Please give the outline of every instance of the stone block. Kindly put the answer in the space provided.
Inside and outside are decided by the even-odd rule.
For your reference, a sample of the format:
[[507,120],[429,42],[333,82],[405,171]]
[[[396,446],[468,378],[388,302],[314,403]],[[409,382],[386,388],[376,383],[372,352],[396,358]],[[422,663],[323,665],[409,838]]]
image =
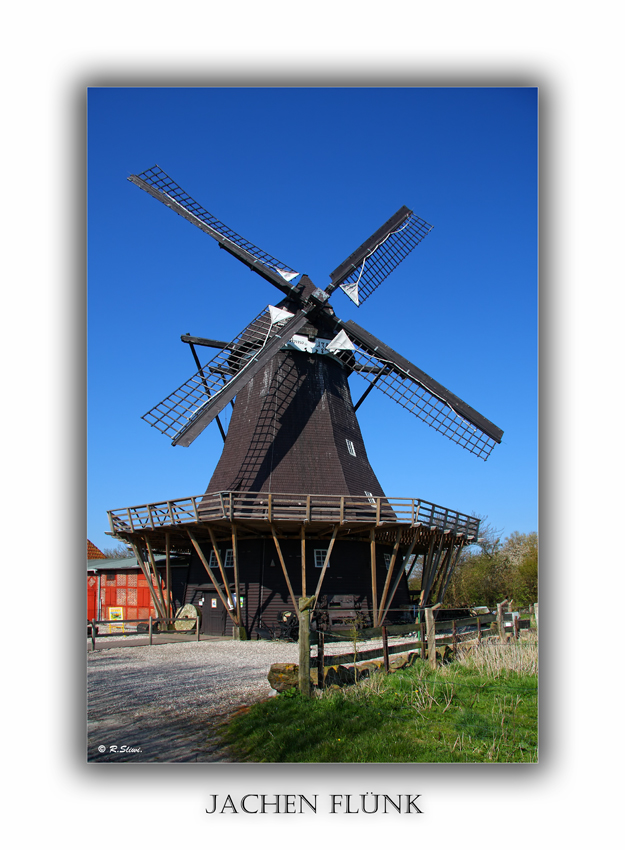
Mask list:
[[299,665],[291,663],[274,663],[271,667],[267,677],[270,684],[273,689],[280,693],[294,687],[299,687]]

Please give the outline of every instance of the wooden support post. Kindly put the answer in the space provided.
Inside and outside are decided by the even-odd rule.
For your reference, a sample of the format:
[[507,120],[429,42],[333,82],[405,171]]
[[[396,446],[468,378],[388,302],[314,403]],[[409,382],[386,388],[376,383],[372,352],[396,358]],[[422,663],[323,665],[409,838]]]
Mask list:
[[387,629],[383,624],[382,628],[383,656],[385,673],[388,674],[390,670],[389,654],[388,641],[388,636]]
[[226,576],[224,567],[215,536],[212,528],[208,525],[209,536],[210,534],[211,543],[218,565],[230,608],[234,611],[234,601],[232,598]]
[[382,615],[388,594],[393,570],[396,562],[401,536],[402,527],[398,527],[396,534],[396,539],[393,550],[390,564],[387,573],[384,586],[378,614],[378,622],[383,623],[384,619]]
[[424,558],[422,575],[421,590],[419,601],[419,606],[424,607],[426,596],[426,589],[428,585],[429,577],[432,567],[432,563],[435,539],[433,535],[429,545],[427,554],[424,554]]
[[[411,576],[417,565],[419,555],[415,555],[414,559],[409,571],[406,576],[407,580],[408,581],[409,581]],[[415,534],[415,538],[414,539],[416,544],[416,542],[417,534]],[[407,556],[408,558],[411,556]]]
[[235,592],[236,602],[235,607],[236,629],[235,639],[241,640],[245,640],[247,637],[242,621],[242,612],[240,598],[239,565],[237,528],[233,522],[231,528],[233,552],[234,575],[235,581]]
[[161,618],[167,618],[165,599],[162,590],[162,585],[160,577],[157,570],[155,560],[149,540],[148,536],[144,536],[144,538],[149,559],[153,572],[156,586],[161,605]]
[[311,697],[310,667],[310,613],[316,602],[316,597],[301,597],[298,602],[299,628],[299,689],[303,696]]
[[199,642],[200,638],[200,632],[199,628],[200,624],[200,619],[198,616],[196,619],[196,631],[195,638],[196,636],[196,641]]
[[455,618],[452,622],[452,646],[454,654],[455,655],[457,648],[457,631],[456,622]]
[[429,607],[425,609],[427,634],[428,654],[428,659],[431,669],[436,670],[436,651],[435,628],[435,624],[433,608]]
[[405,569],[411,556],[418,537],[418,532],[415,532],[413,539],[401,565],[400,569],[397,574],[387,602],[386,608],[383,613],[379,622],[383,622],[387,615],[402,577],[405,573]]
[[443,598],[449,582],[457,565],[461,552],[464,546],[464,540],[461,540],[457,546],[455,554],[452,557],[453,547],[450,550],[450,559],[446,574],[442,577],[437,600],[438,603],[442,603]]
[[301,553],[301,573],[302,593],[302,597],[306,597],[306,546],[305,527],[303,524],[300,529]]
[[221,590],[214,576],[207,560],[198,542],[192,532],[187,528],[187,533],[197,553],[201,560],[204,567],[230,618],[236,627],[238,624],[228,603]]
[[323,631],[318,631],[317,636],[317,682],[319,688],[323,688],[324,684],[325,652],[324,649],[324,644],[325,640]]
[[149,641],[149,645],[153,645],[153,620],[151,614],[149,617],[149,627],[148,631]]
[[478,640],[478,644],[481,644],[482,638],[482,634],[480,617],[478,615],[477,620],[477,626]]
[[425,661],[427,653],[427,623],[419,622],[421,646],[420,649],[421,660]]
[[[165,536],[166,558],[166,583],[167,615],[168,620],[173,618],[173,603],[172,596],[171,573],[171,564],[170,541],[170,533],[166,532]],[[171,624],[167,623],[167,627],[169,628]]]
[[274,525],[272,523],[271,528],[272,535],[281,566],[286,582],[293,606],[295,612],[298,612],[298,604],[294,595],[293,591],[286,567],[286,566],[278,539],[276,530]]
[[156,594],[155,589],[152,583],[151,576],[147,568],[140,551],[139,545],[133,541],[129,541],[147,584],[152,600],[154,608],[158,616],[166,616],[159,609],[160,604]]
[[92,650],[95,650],[96,627],[96,622],[95,618],[91,620],[91,636]]
[[377,586],[376,553],[375,528],[370,530],[370,546],[371,568],[372,596],[372,602],[373,626],[377,628],[378,624]]
[[444,535],[441,533],[439,546],[436,553],[431,561],[427,584],[425,588],[425,592],[422,591],[423,599],[422,604],[427,604],[429,601],[430,593],[435,582],[437,575],[443,549],[443,543],[445,539]]
[[324,577],[329,564],[332,551],[339,529],[339,525],[334,525],[333,531],[324,562],[324,564],[317,585],[315,592],[315,597],[318,598]]

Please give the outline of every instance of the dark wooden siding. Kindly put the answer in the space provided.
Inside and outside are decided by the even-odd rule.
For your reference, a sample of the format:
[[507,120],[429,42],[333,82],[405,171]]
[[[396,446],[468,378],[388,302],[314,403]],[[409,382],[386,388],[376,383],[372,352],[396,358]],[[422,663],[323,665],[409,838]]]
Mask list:
[[[240,594],[245,599],[244,622],[249,637],[254,637],[261,619],[268,626],[275,627],[282,612],[289,610],[295,612],[273,540],[269,538],[240,542],[239,549],[240,570]],[[368,542],[352,541],[336,541],[320,594],[321,599],[335,595],[351,595],[362,609],[370,609],[372,604],[371,593],[370,547]],[[280,544],[295,597],[301,596],[301,549],[299,540],[281,540]],[[201,597],[211,591],[212,584],[198,556],[192,559],[189,582],[186,589],[185,601],[197,604]],[[321,570],[314,565],[314,549],[327,549],[328,541],[307,538],[306,545],[307,594],[314,594]],[[376,549],[378,605],[381,599],[387,573],[383,554],[392,554],[392,547],[378,544]],[[392,607],[410,604],[406,580],[400,583]],[[229,568],[226,572],[231,592],[234,592],[234,570]],[[221,552],[223,558],[228,547],[224,546]],[[227,620],[226,630],[230,629],[231,621]]]
[[[376,496],[384,496],[383,490],[369,463],[359,425],[354,411],[345,367],[328,356],[281,351],[238,393],[222,455],[208,486],[207,493],[223,490],[266,491],[288,493],[337,494],[363,496],[366,490]],[[349,454],[346,439],[354,444],[356,456]]]

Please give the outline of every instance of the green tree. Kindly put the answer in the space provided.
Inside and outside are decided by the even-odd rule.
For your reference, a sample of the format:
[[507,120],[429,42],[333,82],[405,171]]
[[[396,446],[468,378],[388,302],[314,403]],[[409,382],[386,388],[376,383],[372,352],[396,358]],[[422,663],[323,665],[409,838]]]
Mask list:
[[538,588],[538,540],[536,531],[526,534],[514,531],[502,544],[500,533],[484,521],[481,526],[479,543],[465,550],[450,582],[444,603],[451,606],[466,607],[486,605],[492,608],[504,598],[513,599],[517,607],[524,607],[537,600]]

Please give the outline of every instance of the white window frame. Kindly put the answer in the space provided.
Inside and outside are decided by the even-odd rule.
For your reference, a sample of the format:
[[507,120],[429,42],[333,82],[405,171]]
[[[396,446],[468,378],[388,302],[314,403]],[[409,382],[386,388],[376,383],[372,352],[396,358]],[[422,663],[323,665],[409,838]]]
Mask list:
[[[233,552],[232,548],[225,551],[225,558],[223,561],[224,568],[234,568]],[[211,569],[220,567],[219,566],[216,555],[214,549],[212,549],[210,554],[209,565]],[[223,556],[223,552],[219,553]]]
[[376,499],[371,492],[367,491],[364,491],[366,497],[367,497],[370,504],[375,506],[376,504]]
[[356,452],[355,447],[353,441],[350,440],[346,438],[346,442],[348,451],[349,454],[355,457],[356,457]]
[[[316,568],[322,569],[328,552],[328,548],[323,549],[314,549],[314,564]],[[330,569],[330,561],[328,564],[328,569]]]
[[387,573],[389,569],[391,564],[391,555],[388,553],[383,553],[384,561]]

